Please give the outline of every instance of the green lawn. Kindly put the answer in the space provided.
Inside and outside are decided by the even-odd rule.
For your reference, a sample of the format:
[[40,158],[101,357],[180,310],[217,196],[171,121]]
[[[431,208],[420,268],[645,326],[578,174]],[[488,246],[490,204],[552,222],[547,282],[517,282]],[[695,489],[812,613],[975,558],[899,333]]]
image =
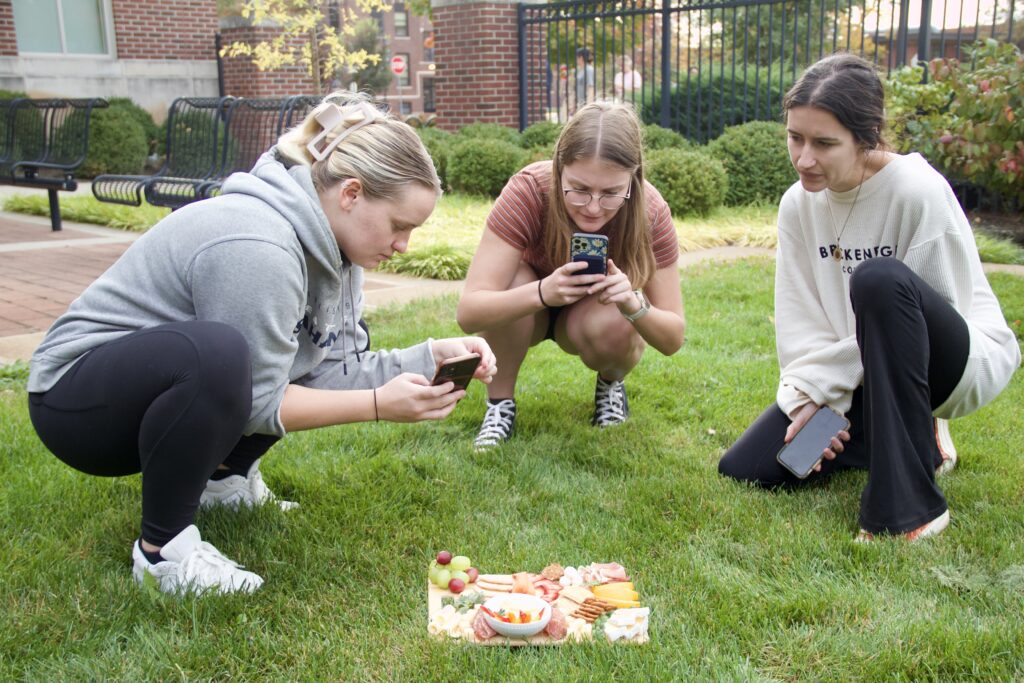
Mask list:
[[[0,383],[0,680],[374,680],[389,681],[936,680],[1020,680],[1024,675],[1024,478],[1021,374],[993,405],[952,425],[962,465],[942,481],[952,509],[952,525],[943,536],[914,545],[889,540],[863,547],[852,542],[863,473],[847,473],[803,491],[768,493],[721,479],[715,471],[718,457],[773,398],[776,369],[771,321],[772,265],[768,259],[687,269],[683,279],[689,326],[687,346],[671,359],[650,351],[627,381],[634,418],[621,427],[601,432],[589,427],[594,376],[546,342],[528,358],[520,381],[518,437],[494,453],[475,455],[469,446],[482,414],[482,385],[442,424],[348,426],[291,435],[275,448],[263,467],[269,485],[302,509],[204,513],[197,520],[207,539],[268,579],[256,595],[176,599],[150,594],[131,583],[129,549],[138,532],[139,478],[101,479],[78,474],[48,454],[29,427],[23,390]],[[626,565],[652,615],[652,641],[646,646],[577,645],[524,651],[433,641],[426,633],[425,578],[430,557],[442,548],[468,554],[483,571],[497,572],[613,560]],[[453,297],[371,314],[375,343],[387,347],[455,333]],[[993,273],[991,280],[1019,337],[1024,316],[1024,279]]]

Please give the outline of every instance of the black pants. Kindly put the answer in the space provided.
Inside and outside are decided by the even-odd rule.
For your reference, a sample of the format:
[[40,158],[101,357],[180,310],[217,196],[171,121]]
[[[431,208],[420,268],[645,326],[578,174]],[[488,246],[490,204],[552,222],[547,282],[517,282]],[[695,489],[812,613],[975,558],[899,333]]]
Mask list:
[[850,294],[856,321],[856,334],[864,371],[863,385],[855,391],[849,413],[851,439],[835,460],[823,461],[821,471],[800,481],[777,462],[776,458],[791,420],[773,403],[723,456],[718,466],[721,474],[767,487],[802,484],[846,468],[868,469],[868,483],[861,496],[860,526],[870,532],[900,533],[912,530],[940,515],[948,508],[935,480],[935,469],[941,462],[934,434],[932,410],[945,402],[962,377],[969,353],[969,333],[964,319],[924,281],[897,259],[878,257],[860,265],[851,277]]
[[244,472],[279,439],[271,435],[241,436],[251,410],[252,390],[249,347],[244,337],[232,327],[218,322],[190,321],[157,326],[130,334],[87,353],[48,392],[29,394],[29,415],[43,443],[62,461],[85,473],[103,476],[118,476],[142,472],[142,538],[160,547],[192,523],[207,480],[221,463]]

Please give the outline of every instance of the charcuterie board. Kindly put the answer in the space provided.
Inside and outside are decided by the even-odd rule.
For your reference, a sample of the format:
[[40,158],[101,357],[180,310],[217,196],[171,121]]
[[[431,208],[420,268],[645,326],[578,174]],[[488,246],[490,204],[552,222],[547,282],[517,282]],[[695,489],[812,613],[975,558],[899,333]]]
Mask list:
[[[546,567],[542,573],[518,572],[514,574],[477,574],[456,593],[428,582],[427,600],[428,612],[428,632],[435,637],[482,645],[541,646],[597,640],[640,644],[648,641],[649,609],[641,606],[638,595],[621,565],[608,564],[563,568],[556,564]],[[525,596],[541,607],[533,614],[506,613],[498,607],[509,598]],[[530,630],[517,624],[528,623],[535,616],[534,629],[544,628],[534,635],[510,635],[504,632]],[[504,623],[511,615],[512,627]]]

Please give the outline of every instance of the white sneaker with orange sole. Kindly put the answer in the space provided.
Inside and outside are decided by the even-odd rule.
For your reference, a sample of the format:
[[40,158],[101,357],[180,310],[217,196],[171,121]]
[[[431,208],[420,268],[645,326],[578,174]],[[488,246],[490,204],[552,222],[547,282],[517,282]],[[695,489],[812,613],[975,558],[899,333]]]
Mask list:
[[[893,534],[894,537],[903,539],[910,542],[937,535],[948,527],[950,520],[950,514],[948,508],[943,514],[929,522],[911,531],[900,534]],[[875,535],[865,530],[861,529],[855,539],[855,542],[862,543],[867,543],[875,540]]]

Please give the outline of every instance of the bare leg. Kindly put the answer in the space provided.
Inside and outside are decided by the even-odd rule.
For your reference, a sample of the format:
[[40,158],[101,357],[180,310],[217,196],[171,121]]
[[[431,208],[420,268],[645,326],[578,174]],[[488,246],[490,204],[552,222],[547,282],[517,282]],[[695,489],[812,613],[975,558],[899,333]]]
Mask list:
[[624,318],[614,304],[601,304],[595,296],[588,296],[566,309],[556,322],[555,338],[560,347],[568,353],[579,356],[585,365],[596,372],[605,380],[620,381],[637,365],[647,345],[630,323]]
[[[543,340],[548,324],[548,314],[545,309],[534,315],[523,317],[504,326],[483,331],[481,335],[489,344],[497,359],[498,371],[488,386],[488,397],[493,399],[513,397],[519,370],[529,348]],[[537,280],[537,275],[527,263],[521,263],[509,287],[510,289]]]

